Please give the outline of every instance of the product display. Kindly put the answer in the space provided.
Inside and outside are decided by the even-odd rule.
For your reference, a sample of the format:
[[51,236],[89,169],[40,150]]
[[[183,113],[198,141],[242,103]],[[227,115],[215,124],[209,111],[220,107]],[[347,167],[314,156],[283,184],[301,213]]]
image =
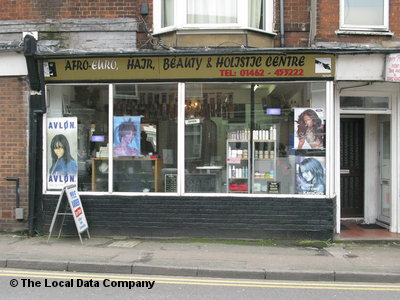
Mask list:
[[229,136],[235,138],[227,141],[227,182],[228,192],[238,192],[245,193],[249,192],[250,181],[249,170],[250,169],[249,162],[249,140],[242,140],[245,136],[247,137],[250,132],[249,130],[245,130],[241,131],[230,132]]
[[278,189],[279,185],[276,181],[276,168],[277,146],[276,141],[277,133],[276,125],[272,125],[267,129],[259,129],[251,131],[247,128],[228,132],[227,151],[227,183],[228,192],[236,192],[269,193],[269,188],[274,182],[274,194]]
[[[252,169],[252,184],[254,193],[268,193],[269,182],[276,180],[276,139],[254,139],[252,148],[254,153],[253,152]],[[270,136],[274,137],[275,133]]]

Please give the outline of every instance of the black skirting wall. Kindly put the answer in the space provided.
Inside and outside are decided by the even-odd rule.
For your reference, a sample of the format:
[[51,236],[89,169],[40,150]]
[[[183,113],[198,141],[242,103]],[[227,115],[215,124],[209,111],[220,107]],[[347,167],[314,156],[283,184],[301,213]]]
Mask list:
[[[92,236],[113,236],[111,235],[138,237],[204,237],[227,238],[266,239],[278,238],[283,239],[295,239],[299,238],[316,239],[325,239],[332,238],[335,224],[335,199],[274,198],[200,197],[140,196],[95,196],[81,195],[82,202]],[[39,221],[38,228],[44,232],[48,232],[59,196],[49,195],[43,195],[43,214]],[[77,234],[73,224],[72,216],[68,216],[62,233]]]

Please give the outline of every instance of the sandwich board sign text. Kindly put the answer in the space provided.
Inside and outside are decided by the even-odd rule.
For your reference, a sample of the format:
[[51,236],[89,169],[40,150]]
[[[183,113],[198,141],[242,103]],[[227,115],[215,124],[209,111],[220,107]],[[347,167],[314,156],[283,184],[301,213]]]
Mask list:
[[67,195],[68,200],[78,232],[81,233],[88,229],[88,225],[83,208],[82,203],[77,190],[76,185],[69,185],[71,186],[66,186],[65,188]]

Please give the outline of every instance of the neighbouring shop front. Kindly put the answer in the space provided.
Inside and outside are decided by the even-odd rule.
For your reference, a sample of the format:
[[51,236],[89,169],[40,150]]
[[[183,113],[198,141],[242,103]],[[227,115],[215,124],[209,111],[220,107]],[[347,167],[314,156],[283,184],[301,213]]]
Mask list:
[[113,234],[135,236],[171,236],[253,238],[287,238],[296,237],[331,238],[335,229],[336,215],[334,185],[334,109],[333,84],[336,56],[323,53],[291,53],[283,55],[277,52],[266,54],[259,51],[233,54],[206,52],[159,53],[150,55],[136,54],[112,57],[47,56],[41,58],[45,87],[47,111],[43,118],[42,202],[43,212],[40,225],[45,231],[50,223],[61,188],[66,184],[77,184],[92,234]]
[[[340,146],[335,149],[335,176],[336,196],[338,201],[337,210],[338,221],[336,231],[345,235],[350,232],[348,226],[340,226],[340,222],[351,224],[351,222],[361,223],[371,229],[385,228],[392,233],[400,233],[399,219],[400,215],[398,181],[400,177],[399,170],[398,150],[399,132],[399,105],[400,57],[399,53],[383,52],[380,48],[370,53],[355,53],[337,56],[336,67],[335,132],[335,144]],[[390,235],[382,235],[382,231],[372,230],[362,234],[368,238],[390,238]]]

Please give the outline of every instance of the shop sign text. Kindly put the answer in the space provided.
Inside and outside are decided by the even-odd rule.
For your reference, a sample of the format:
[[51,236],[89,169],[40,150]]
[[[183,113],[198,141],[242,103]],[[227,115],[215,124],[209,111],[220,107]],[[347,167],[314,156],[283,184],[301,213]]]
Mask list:
[[334,55],[305,54],[301,55],[294,54],[292,55],[224,55],[202,56],[176,56],[154,57],[121,57],[111,58],[57,59],[50,60],[44,63],[46,77],[47,81],[58,80],[97,80],[138,79],[142,80],[151,79],[191,79],[246,78],[319,78],[334,77]]

